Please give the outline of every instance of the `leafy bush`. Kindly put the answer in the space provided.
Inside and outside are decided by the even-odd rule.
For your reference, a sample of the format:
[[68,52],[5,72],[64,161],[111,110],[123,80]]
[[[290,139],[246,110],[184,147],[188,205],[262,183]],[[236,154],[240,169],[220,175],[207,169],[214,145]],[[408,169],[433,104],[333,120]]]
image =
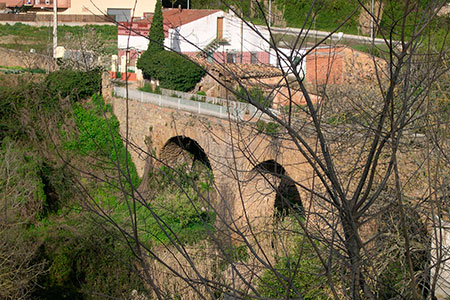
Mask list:
[[[73,107],[75,122],[79,132],[70,136],[65,136],[66,141],[65,145],[67,149],[73,150],[84,156],[88,156],[103,157],[107,159],[104,163],[101,159],[103,164],[98,166],[100,168],[114,168],[113,164],[117,162],[121,166],[122,171],[126,173],[126,163],[128,162],[130,172],[131,182],[137,187],[139,179],[134,165],[131,160],[130,154],[126,150],[123,144],[119,131],[119,122],[116,117],[112,114],[112,107],[105,104],[101,96],[94,95],[91,102],[84,106],[76,102]],[[112,115],[109,117],[105,116]]]
[[[308,300],[329,299],[323,286],[326,286],[327,276],[324,275],[323,267],[315,251],[308,240],[300,240],[297,244],[296,248],[291,256],[279,258],[274,267],[275,270],[268,270],[264,272],[259,281],[258,291],[263,298],[280,299],[303,299]],[[301,252],[301,257],[298,256]]]
[[68,97],[72,101],[77,101],[91,97],[92,95],[101,91],[101,74],[99,70],[95,70],[86,72],[66,69],[68,70],[62,70],[50,73],[46,78],[44,83],[51,98],[63,97],[62,98]]
[[[116,234],[104,231],[102,227],[90,221],[72,214],[67,217],[70,223],[51,222],[45,227],[36,227],[32,235],[43,237],[39,260],[48,262],[48,272],[39,277],[39,286],[33,293],[33,299],[98,299],[98,295],[107,295],[106,298],[114,298],[129,294],[132,289],[144,290],[138,274],[133,269],[134,258],[130,249],[122,243],[120,237]],[[75,229],[76,224],[84,224]]]
[[0,140],[8,136],[14,138],[25,135],[26,134],[21,122],[19,109],[24,105],[23,96],[24,98],[23,91],[17,89],[4,87],[0,87]]
[[276,123],[272,122],[266,122],[262,120],[258,120],[256,124],[257,130],[262,133],[264,133],[271,136],[274,136],[278,134],[280,130],[280,125]]
[[[187,165],[183,165],[173,169],[163,166],[156,172],[150,175],[150,187],[154,190],[161,190],[157,197],[153,201],[153,207],[157,215],[162,218],[165,222],[177,235],[180,240],[184,242],[191,243],[205,238],[205,233],[206,227],[214,221],[214,214],[207,209],[208,205],[202,201],[202,195],[204,196],[212,191],[212,186],[211,182],[212,175],[209,169],[202,165],[196,167],[196,171],[188,169]],[[157,240],[164,241],[168,239],[163,233],[158,224],[152,219],[149,223],[150,231]]]
[[[8,218],[0,218],[0,275],[0,299],[98,299],[99,294],[121,299],[133,289],[142,290],[139,276],[133,272],[134,259],[131,252],[117,234],[105,233],[98,224],[92,224],[74,200],[78,197],[66,167],[53,159],[53,152],[46,152],[57,145],[59,154],[69,154],[72,163],[91,172],[101,171],[113,173],[111,160],[117,161],[124,167],[126,158],[130,162],[131,180],[136,186],[140,180],[118,133],[119,122],[112,114],[112,108],[104,104],[101,97],[94,96],[90,102],[73,102],[67,108],[68,101],[59,102],[59,96],[74,100],[92,96],[92,88],[88,81],[83,79],[85,73],[65,70],[48,75],[44,82],[24,83],[17,87],[0,88],[0,122],[1,126],[0,163],[0,194],[9,196],[0,198],[0,206],[8,210]],[[76,133],[72,126],[59,127],[65,148],[61,147],[57,136],[52,136],[51,145],[46,145],[50,140],[43,138],[49,132],[38,133],[46,114],[54,116],[62,122],[50,122],[43,124],[53,133],[58,131],[57,125],[65,121],[59,118],[61,114],[75,122],[64,122],[76,125]],[[90,193],[102,192],[114,198],[114,192],[105,188],[95,180],[85,177],[81,179]],[[91,166],[89,157],[97,156],[96,164]],[[111,175],[109,183],[117,185],[116,177]],[[87,164],[80,156],[89,156]],[[67,114],[70,107],[73,114]]]
[[147,82],[145,82],[144,86],[143,86],[137,89],[144,92],[153,93],[153,89],[151,84]]
[[238,101],[248,103],[250,103],[250,101],[259,103],[268,108],[272,107],[272,105],[273,99],[264,95],[264,93],[262,89],[258,87],[253,87],[249,89],[244,89],[246,88],[241,87],[237,92],[236,96]]
[[192,90],[205,74],[204,69],[180,55],[176,53],[168,51],[161,51],[151,55],[141,56],[138,62],[138,68],[142,69],[144,78],[149,79],[158,79],[162,88],[177,90],[186,92]]

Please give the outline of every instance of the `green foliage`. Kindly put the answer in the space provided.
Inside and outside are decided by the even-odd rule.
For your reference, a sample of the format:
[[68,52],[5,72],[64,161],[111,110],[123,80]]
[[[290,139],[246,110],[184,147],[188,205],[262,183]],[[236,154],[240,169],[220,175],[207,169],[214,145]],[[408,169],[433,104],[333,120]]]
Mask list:
[[155,57],[156,53],[151,53],[147,50],[138,59],[136,64],[137,68],[141,69],[143,73],[144,78],[147,79],[153,79],[157,78],[158,75],[159,61],[157,61]]
[[[276,0],[275,2],[278,7],[282,8],[284,12],[284,17],[288,26],[301,28],[305,25],[311,29],[329,31],[333,30],[355,11],[359,6],[358,1],[338,0],[328,0],[312,2],[307,0]],[[357,25],[358,25],[359,10],[357,10],[355,14],[338,30],[348,33],[358,33]]]
[[60,70],[49,74],[45,79],[44,83],[51,97],[60,97],[64,98],[68,96],[71,101],[78,101],[82,99],[85,99],[101,91],[101,74],[99,70],[95,70],[86,72],[71,70]]
[[9,217],[18,218],[23,224],[34,224],[46,217],[57,212],[72,195],[72,183],[70,179],[71,174],[63,167],[53,166],[43,160],[39,155],[37,150],[29,146],[26,147],[17,142],[14,142],[9,136],[2,140],[0,151],[0,160],[7,163],[7,166],[1,166],[0,181],[1,191],[3,195],[8,194],[10,205],[14,206],[18,213]]
[[[139,178],[134,165],[131,160],[131,156],[126,150],[123,144],[119,131],[119,122],[116,117],[112,114],[112,107],[105,104],[102,97],[94,95],[91,102],[84,106],[78,103],[73,103],[73,111],[76,125],[78,129],[78,134],[64,137],[66,138],[65,146],[68,149],[75,151],[83,156],[90,156],[107,158],[104,160],[100,160],[96,167],[101,168],[115,168],[115,163],[117,163],[123,173],[127,175],[130,170],[130,179],[133,185],[137,186],[139,182]],[[125,184],[127,184],[125,178],[121,177]]]
[[[102,228],[88,220],[71,214],[65,218],[71,221],[54,221],[42,226],[33,229],[33,235],[42,237],[42,242],[39,259],[48,261],[48,272],[39,278],[40,287],[33,292],[33,299],[59,299],[63,298],[76,299],[96,299],[101,294],[112,297],[120,297],[129,294],[132,289],[144,290],[138,275],[132,268],[134,259],[130,249],[120,242],[120,237],[110,232],[105,232]],[[76,224],[84,224],[75,229]]]
[[[92,224],[75,200],[76,196],[72,174],[49,153],[42,154],[59,142],[57,136],[53,137],[51,145],[45,145],[50,141],[39,134],[39,123],[48,114],[53,116],[62,114],[73,122],[60,122],[75,124],[78,132],[67,131],[74,127],[61,126],[59,130],[63,136],[63,148],[58,148],[58,154],[69,154],[74,164],[91,172],[106,172],[110,175],[118,174],[112,161],[119,162],[122,171],[127,174],[124,161],[128,160],[131,182],[138,186],[139,178],[119,135],[117,119],[112,115],[112,109],[98,96],[94,96],[90,102],[71,102],[72,114],[67,114],[66,102],[60,102],[59,97],[68,97],[72,100],[90,97],[88,83],[81,83],[83,72],[61,71],[46,77],[44,84],[39,82],[25,83],[19,87],[0,87],[0,117],[2,129],[0,152],[0,206],[5,207],[5,199],[10,206],[7,220],[0,217],[0,223],[6,222],[9,226],[0,225],[0,258],[2,262],[0,272],[4,278],[12,278],[11,289],[5,290],[0,280],[0,298],[21,298],[11,296],[23,291],[33,292],[32,299],[97,299],[99,294],[118,298],[129,294],[132,289],[143,290],[139,277],[132,269],[134,259],[131,252],[117,235],[103,232],[97,224]],[[80,178],[88,191],[118,203],[117,190],[120,181],[111,175],[107,184],[84,178]],[[94,164],[87,165],[80,157],[88,158],[97,157]],[[71,89],[84,84],[83,89],[70,94]],[[52,123],[45,124],[50,132],[57,132],[58,128],[51,128]],[[24,112],[28,122],[23,121]],[[129,184],[124,187],[129,192]],[[39,288],[33,288],[37,282]]]
[[[157,196],[152,202],[152,209],[158,217],[166,225],[160,226],[152,216],[148,216],[148,211],[145,223],[148,231],[148,237],[156,243],[165,242],[170,238],[163,231],[169,229],[173,231],[182,243],[194,243],[207,237],[206,230],[213,230],[212,225],[215,219],[214,213],[209,210],[208,203],[201,198],[204,197],[207,199],[209,194],[213,192],[211,181],[212,177],[210,170],[203,166],[197,170],[189,170],[185,164],[174,169],[163,166],[157,172],[150,174],[149,188],[156,192]],[[168,234],[173,238],[173,234]]]
[[275,136],[279,133],[280,129],[280,125],[274,122],[266,122],[262,120],[258,120],[256,124],[256,127],[259,132],[264,133],[271,136]]
[[273,299],[303,299],[307,300],[328,299],[326,292],[323,287],[327,285],[327,279],[323,272],[323,268],[317,255],[307,239],[299,241],[293,255],[286,257],[279,258],[274,267],[276,271],[268,270],[263,273],[259,282],[258,291],[261,297],[267,297]]
[[238,101],[247,103],[254,102],[259,103],[265,107],[269,108],[273,106],[272,105],[273,99],[264,95],[264,91],[261,88],[257,87],[253,87],[249,89],[246,89],[242,87],[241,86],[236,95]]
[[42,213],[46,196],[44,190],[44,185],[40,176],[40,171],[42,164],[42,160],[32,150],[24,147],[7,137],[1,141],[0,156],[0,202],[6,210],[10,205],[15,214],[8,214],[6,219],[2,220],[4,222],[15,222],[18,218],[21,222],[28,223],[34,223]]
[[[28,24],[18,23],[14,23],[13,25],[7,24],[0,25],[0,35],[4,36],[9,35],[18,35],[29,39],[38,38],[46,38],[52,34],[52,26],[39,26],[41,27],[26,25]],[[106,25],[88,25],[80,26],[58,25],[58,35],[63,38],[67,33],[78,34],[82,34],[88,30],[92,29],[99,33],[102,38],[106,40],[115,38],[117,34],[117,30],[116,26]]]
[[162,12],[161,1],[156,1],[154,14],[152,20],[152,22],[149,33],[149,42],[147,50],[140,56],[137,62],[136,66],[143,71],[144,78],[148,79],[152,79],[158,78],[159,73],[158,70],[160,62],[157,56],[160,52],[164,51],[164,40],[163,19]]
[[160,51],[164,50],[164,41],[165,37],[164,35],[163,24],[162,5],[161,1],[157,0],[155,6],[153,18],[152,17],[152,22],[149,33],[149,44],[146,52],[150,53],[152,55]]
[[[52,26],[32,26],[21,23],[16,23],[12,25],[6,24],[0,26],[0,36],[8,36],[14,41],[11,43],[3,43],[1,47],[28,52],[32,49],[36,50],[36,52],[48,54],[49,48],[49,40],[51,40],[52,34]],[[117,47],[117,27],[109,25],[90,25],[78,26],[58,25],[58,39],[59,45],[67,47],[71,36],[84,36],[86,32],[94,31],[99,39],[108,44],[109,53],[113,54]]]
[[197,83],[201,80],[205,73],[204,69],[179,54],[169,51],[159,51],[159,52],[146,56],[142,55],[138,62],[138,68],[142,69],[145,79],[155,79],[159,80],[161,88],[171,89],[186,92],[193,89]]
[[144,92],[153,93],[153,89],[151,84],[147,82],[146,82],[143,84],[145,85],[137,89]]
[[45,74],[46,72],[45,70],[38,68],[26,68],[15,66],[17,67],[0,66],[0,72],[2,72],[6,74],[19,74],[23,73],[28,72],[32,74]]
[[[422,30],[423,22],[427,19],[423,17],[430,13],[426,9],[431,2],[430,0],[420,0],[413,3],[404,0],[398,1],[392,1],[384,0],[384,9],[380,26],[387,36],[392,35],[393,40],[400,40],[403,36],[407,41],[415,32]],[[438,50],[449,46],[447,34],[450,23],[450,18],[447,16],[443,16],[439,17],[435,17],[427,26],[421,40],[421,45],[425,51],[429,51],[428,46],[431,46],[431,50]],[[409,4],[406,19],[405,16],[406,2]],[[403,29],[403,21],[405,25]]]
[[20,120],[20,114],[19,109],[23,104],[24,100],[23,97],[23,91],[14,88],[4,87],[0,87],[0,140],[8,136],[14,138],[25,135],[22,124]]

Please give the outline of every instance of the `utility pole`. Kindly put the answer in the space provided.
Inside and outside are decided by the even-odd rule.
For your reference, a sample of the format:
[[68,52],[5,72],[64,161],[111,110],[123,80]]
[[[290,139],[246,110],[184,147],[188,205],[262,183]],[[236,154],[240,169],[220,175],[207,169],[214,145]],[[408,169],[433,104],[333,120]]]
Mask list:
[[374,0],[371,0],[371,8],[370,25],[370,36],[372,40],[374,37]]
[[56,50],[58,42],[57,41],[57,0],[53,0],[53,58],[56,58]]
[[190,9],[190,4],[189,0],[187,0],[187,9]]
[[269,0],[268,7],[268,26],[270,29],[271,25],[271,20],[272,16],[271,15],[271,0]]
[[[243,19],[241,17],[241,24],[240,33],[241,41],[240,58],[240,64],[244,63],[243,62],[243,45],[244,39],[243,35],[244,31],[243,23]],[[243,16],[243,13],[240,14]]]

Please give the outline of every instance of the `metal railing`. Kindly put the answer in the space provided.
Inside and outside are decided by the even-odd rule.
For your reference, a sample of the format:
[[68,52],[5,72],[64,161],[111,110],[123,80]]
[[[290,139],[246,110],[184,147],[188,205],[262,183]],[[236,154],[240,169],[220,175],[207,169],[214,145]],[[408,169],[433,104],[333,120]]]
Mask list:
[[[224,99],[214,98],[208,97],[210,101],[214,101],[215,103],[202,102],[185,99],[186,94],[190,96],[197,96],[201,97],[203,96],[179,92],[179,97],[175,97],[145,92],[134,89],[128,88],[128,99],[136,100],[145,103],[149,103],[157,105],[161,107],[166,107],[191,112],[198,114],[211,116],[225,119],[242,120],[245,114],[258,115],[256,108],[248,104]],[[114,93],[116,97],[127,98],[127,89],[123,87],[114,86]]]
[[255,112],[257,109],[247,103],[240,102],[232,100],[228,100],[223,98],[212,97],[195,94],[166,89],[161,88],[162,95],[173,97],[179,97],[185,99],[219,105],[224,106],[230,106],[237,109],[244,111]]

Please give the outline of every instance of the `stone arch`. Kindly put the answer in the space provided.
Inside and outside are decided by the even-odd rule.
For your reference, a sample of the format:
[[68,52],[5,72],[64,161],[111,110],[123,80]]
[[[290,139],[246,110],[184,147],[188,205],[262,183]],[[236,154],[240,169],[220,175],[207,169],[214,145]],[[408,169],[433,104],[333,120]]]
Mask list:
[[241,228],[246,228],[249,222],[252,226],[263,227],[271,226],[274,220],[287,214],[296,210],[303,215],[303,207],[300,195],[294,180],[288,175],[284,167],[274,160],[270,159],[255,165],[248,173],[242,185],[243,186],[242,201],[236,201],[235,206],[235,218],[241,222]]
[[169,139],[166,143],[161,149],[159,157],[162,163],[167,165],[173,167],[179,166],[185,164],[194,168],[198,161],[211,170],[212,170],[211,164],[207,155],[203,148],[199,144],[197,141],[186,136],[180,136],[175,136]]
[[275,191],[275,198],[273,207],[275,216],[282,216],[288,214],[292,208],[299,213],[304,214],[304,211],[302,201],[296,185],[294,181],[287,173],[283,166],[274,160],[267,160],[255,166],[252,171],[260,174],[267,178],[267,175],[274,178],[271,188]]

